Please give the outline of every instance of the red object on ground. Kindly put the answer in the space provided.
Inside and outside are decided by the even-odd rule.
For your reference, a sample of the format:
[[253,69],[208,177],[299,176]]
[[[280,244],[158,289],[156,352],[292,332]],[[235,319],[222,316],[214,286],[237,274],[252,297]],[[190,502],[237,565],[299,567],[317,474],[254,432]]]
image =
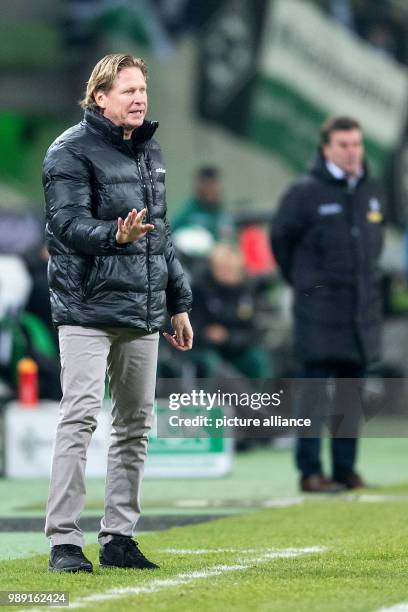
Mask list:
[[39,397],[38,388],[38,367],[35,361],[30,358],[24,358],[19,360],[17,364],[18,384],[18,400],[23,408],[32,408],[37,406]]
[[265,229],[259,225],[251,225],[242,230],[240,237],[240,242],[241,250],[244,256],[245,266],[248,272],[255,275],[260,274],[271,273],[275,271],[276,267],[276,263],[269,244],[268,235]]

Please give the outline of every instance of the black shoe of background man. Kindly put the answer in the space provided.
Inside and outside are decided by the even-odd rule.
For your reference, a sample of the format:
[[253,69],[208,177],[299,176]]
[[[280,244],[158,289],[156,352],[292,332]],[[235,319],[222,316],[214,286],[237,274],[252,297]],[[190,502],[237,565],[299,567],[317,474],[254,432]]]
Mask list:
[[114,567],[123,568],[146,569],[156,569],[160,567],[146,558],[140,550],[137,542],[130,537],[115,535],[108,543],[100,547],[99,557],[101,567]]
[[348,489],[367,488],[368,486],[367,484],[358,473],[354,472],[350,472],[350,473],[343,477],[335,479],[344,485]]
[[49,571],[60,572],[77,572],[79,571],[92,572],[93,568],[92,564],[84,555],[80,546],[69,544],[63,544],[59,545],[54,545],[51,549],[48,567]]
[[300,487],[301,491],[309,493],[337,493],[345,490],[346,486],[344,484],[328,478],[320,474],[313,474],[300,479]]

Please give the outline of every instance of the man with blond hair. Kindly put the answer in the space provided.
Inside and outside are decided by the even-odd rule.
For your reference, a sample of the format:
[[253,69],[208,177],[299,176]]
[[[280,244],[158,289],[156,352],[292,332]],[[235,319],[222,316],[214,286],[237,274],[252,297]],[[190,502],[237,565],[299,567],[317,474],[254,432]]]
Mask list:
[[175,334],[163,334],[174,347],[183,351],[191,349],[193,336],[188,314],[191,307],[191,291],[175,253],[166,216],[165,169],[159,145],[153,138],[159,123],[147,120],[147,67],[142,59],[123,54],[111,54],[98,61],[90,77],[82,105],[85,110],[83,120],[60,135],[48,149],[43,165],[43,181],[46,204],[46,230],[49,253],[49,282],[53,321],[58,330],[61,360],[61,379],[63,395],[53,453],[45,532],[51,543],[50,571],[92,571],[92,564],[83,554],[83,534],[78,523],[85,501],[85,469],[87,448],[97,423],[96,418],[103,397],[106,369],[112,401],[112,429],[106,477],[105,512],[99,529],[100,563],[104,567],[157,568],[142,553],[131,536],[140,514],[140,489],[153,410],[159,331],[163,328],[167,309]]

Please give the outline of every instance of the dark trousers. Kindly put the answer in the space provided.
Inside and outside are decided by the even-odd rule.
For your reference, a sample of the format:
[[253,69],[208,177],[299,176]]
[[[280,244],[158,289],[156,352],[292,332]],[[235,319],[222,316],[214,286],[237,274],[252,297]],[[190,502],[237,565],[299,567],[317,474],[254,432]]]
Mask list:
[[[298,397],[296,411],[298,417],[312,418],[313,436],[316,432],[316,437],[298,438],[296,445],[296,464],[303,478],[316,474],[323,474],[320,456],[320,433],[326,419],[325,404],[330,403],[332,407],[330,428],[332,433],[331,445],[332,473],[334,479],[341,480],[353,471],[357,453],[357,436],[353,437],[349,432],[357,432],[361,413],[361,384],[357,381],[346,381],[342,383],[341,379],[362,379],[366,373],[363,365],[350,362],[318,362],[303,364],[301,376],[307,379],[333,379],[332,392],[329,396],[324,380],[318,382],[315,386],[306,382]],[[348,437],[338,436],[343,430]]]

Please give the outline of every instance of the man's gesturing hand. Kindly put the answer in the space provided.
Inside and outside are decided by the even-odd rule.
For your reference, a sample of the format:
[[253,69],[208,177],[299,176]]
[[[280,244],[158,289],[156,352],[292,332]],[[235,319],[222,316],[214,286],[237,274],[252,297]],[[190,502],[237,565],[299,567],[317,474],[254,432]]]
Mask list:
[[172,326],[175,333],[172,336],[165,332],[163,334],[166,339],[171,345],[179,350],[184,351],[191,350],[193,343],[193,331],[189,319],[188,313],[184,312],[172,316],[171,319]]
[[150,231],[154,229],[154,225],[150,224],[143,224],[143,220],[146,213],[146,209],[142,209],[138,214],[134,208],[127,216],[124,221],[120,216],[118,219],[118,229],[116,235],[116,242],[120,244],[136,241],[145,236]]

